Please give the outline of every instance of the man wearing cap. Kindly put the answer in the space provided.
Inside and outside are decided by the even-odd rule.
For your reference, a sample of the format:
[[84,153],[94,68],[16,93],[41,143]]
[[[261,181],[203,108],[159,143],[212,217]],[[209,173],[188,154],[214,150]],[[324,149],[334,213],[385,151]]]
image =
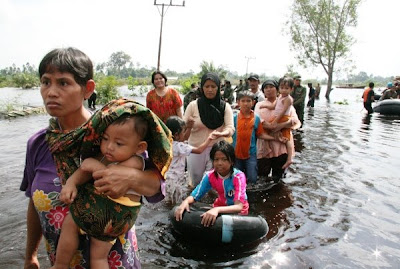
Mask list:
[[390,82],[387,84],[387,88],[384,93],[380,99],[380,100],[391,99],[395,99],[397,98],[397,94],[395,86],[394,88],[392,82]]
[[293,106],[295,109],[299,119],[302,125],[303,125],[304,113],[305,100],[307,91],[306,88],[301,85],[301,76],[298,75],[294,77],[294,87],[292,93],[291,91],[291,95],[293,98]]
[[258,102],[264,101],[265,100],[265,96],[264,95],[259,89],[259,82],[260,84],[259,76],[256,74],[251,74],[248,79],[250,89],[249,89],[255,96],[255,102],[252,108],[254,111],[255,104]]

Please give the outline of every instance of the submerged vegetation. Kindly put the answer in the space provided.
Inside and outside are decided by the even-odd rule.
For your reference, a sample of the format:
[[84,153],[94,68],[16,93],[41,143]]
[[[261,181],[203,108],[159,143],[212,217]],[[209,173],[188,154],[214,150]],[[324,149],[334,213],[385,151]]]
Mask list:
[[18,96],[10,100],[0,100],[0,118],[12,118],[16,117],[29,115],[34,114],[38,114],[46,112],[44,107],[37,107],[27,106],[23,105],[18,102]]

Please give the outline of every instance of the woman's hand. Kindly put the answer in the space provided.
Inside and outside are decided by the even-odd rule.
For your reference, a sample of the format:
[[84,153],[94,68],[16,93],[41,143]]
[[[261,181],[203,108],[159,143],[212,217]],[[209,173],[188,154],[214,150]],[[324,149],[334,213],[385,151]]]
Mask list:
[[201,215],[202,218],[201,223],[202,224],[206,227],[208,227],[215,224],[216,219],[218,216],[219,212],[218,207],[214,207]]
[[276,132],[271,135],[273,135],[275,140],[280,142],[285,143],[289,140],[281,134],[283,133],[281,132]]
[[126,194],[127,191],[131,189],[140,194],[149,197],[160,193],[161,175],[154,169],[149,169],[144,171],[137,169],[120,165],[110,165],[106,168],[92,173],[95,180],[94,185],[99,193],[102,193],[115,199]]
[[212,140],[217,139],[222,136],[223,136],[222,133],[216,130],[214,130],[210,135],[210,137]]
[[266,121],[264,121],[263,120],[262,125],[265,130],[271,130],[272,128],[270,123]]
[[93,177],[95,180],[94,185],[98,193],[101,193],[109,196],[115,199],[122,196],[126,194],[127,191],[131,188],[130,183],[131,179],[131,170],[137,170],[139,169],[124,167],[120,165],[109,165],[108,167],[102,170],[94,172]]

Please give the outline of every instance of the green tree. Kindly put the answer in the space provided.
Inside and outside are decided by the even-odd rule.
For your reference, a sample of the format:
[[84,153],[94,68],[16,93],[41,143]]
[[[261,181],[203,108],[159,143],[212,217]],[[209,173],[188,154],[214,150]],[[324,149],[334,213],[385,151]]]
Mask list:
[[19,74],[15,74],[12,78],[15,86],[20,88],[27,89],[32,88],[39,85],[39,79],[37,75],[36,74],[28,73],[17,73]]
[[181,93],[185,95],[186,94],[191,90],[191,85],[192,83],[196,83],[199,84],[199,77],[196,75],[193,76],[189,78],[186,78],[181,81],[180,84],[182,87],[180,91]]
[[215,67],[213,62],[212,61],[210,62],[202,61],[202,63],[200,65],[201,70],[199,74],[198,75],[200,78],[205,74],[208,72],[212,72],[217,73],[220,79],[221,80],[225,79],[226,75],[228,71],[224,69],[224,67],[223,66]]
[[354,42],[352,36],[346,32],[346,28],[357,26],[357,8],[362,0],[294,0],[291,17],[288,22],[288,25],[291,38],[291,47],[296,53],[296,57],[301,65],[306,66],[307,62],[315,66],[321,65],[328,77],[326,96],[328,100],[331,91],[333,75],[337,61],[346,59],[351,46]]
[[116,69],[119,73],[121,69],[126,66],[127,63],[130,63],[131,57],[129,55],[122,51],[118,51],[111,54],[108,64],[112,69]]
[[105,76],[107,77],[103,77],[98,81],[96,85],[97,97],[99,103],[102,104],[108,103],[111,100],[119,98],[119,95],[117,87],[118,86],[118,82],[114,76]]

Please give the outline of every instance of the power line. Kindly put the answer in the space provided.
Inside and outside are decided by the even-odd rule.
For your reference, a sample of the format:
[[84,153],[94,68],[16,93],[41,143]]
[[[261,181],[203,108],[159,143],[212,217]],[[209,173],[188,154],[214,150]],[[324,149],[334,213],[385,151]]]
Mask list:
[[183,0],[182,4],[173,4],[171,0],[169,4],[161,3],[157,3],[157,0],[154,0],[154,5],[157,6],[162,6],[161,13],[160,11],[161,21],[160,32],[159,43],[158,58],[157,67],[157,71],[161,70],[160,69],[160,57],[161,53],[162,35],[163,23],[163,19],[168,9],[164,11],[164,7],[177,6],[184,7],[185,5],[185,0]]

